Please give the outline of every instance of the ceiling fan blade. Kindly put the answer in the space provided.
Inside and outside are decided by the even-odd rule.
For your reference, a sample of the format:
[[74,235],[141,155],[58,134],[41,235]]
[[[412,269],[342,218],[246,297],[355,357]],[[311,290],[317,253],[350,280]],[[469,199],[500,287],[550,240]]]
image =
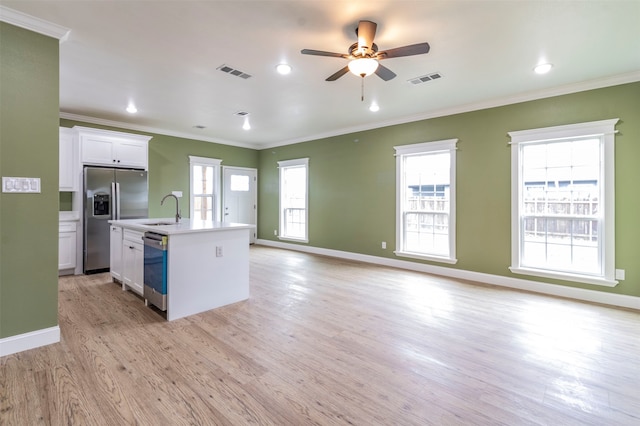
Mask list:
[[341,69],[332,75],[328,77],[325,81],[334,81],[346,74],[349,71],[348,66],[345,66],[345,67]]
[[426,43],[421,43],[400,47],[379,52],[377,54],[378,59],[385,59],[399,57],[417,55],[421,54],[425,54],[429,52],[430,48],[429,44],[425,42]]
[[358,49],[361,51],[370,51],[373,46],[373,42],[377,28],[377,24],[371,21],[364,20],[360,21],[358,27],[356,31],[358,39]]
[[304,49],[300,51],[303,54],[321,56],[336,57],[343,58],[347,58],[350,56],[349,55],[331,52],[322,51],[309,49]]
[[380,64],[378,64],[378,66],[375,72],[375,74],[385,81],[388,81],[396,77],[396,74],[388,68]]

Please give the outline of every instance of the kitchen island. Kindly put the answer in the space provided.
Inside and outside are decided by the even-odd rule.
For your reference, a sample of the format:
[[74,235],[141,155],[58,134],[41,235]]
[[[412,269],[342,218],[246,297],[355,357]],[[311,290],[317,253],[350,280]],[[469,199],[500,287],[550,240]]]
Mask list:
[[167,237],[166,277],[166,308],[167,320],[173,320],[248,299],[249,295],[249,253],[250,233],[255,225],[183,219],[177,224],[174,219],[132,219],[108,221],[112,227],[141,232],[152,232]]

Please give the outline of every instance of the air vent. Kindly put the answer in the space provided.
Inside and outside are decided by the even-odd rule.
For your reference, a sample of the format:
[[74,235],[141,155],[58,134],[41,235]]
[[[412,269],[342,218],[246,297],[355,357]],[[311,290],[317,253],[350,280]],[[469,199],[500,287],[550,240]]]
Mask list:
[[442,78],[442,74],[438,72],[435,72],[408,80],[408,82],[415,85],[415,84],[419,84],[435,80]]
[[227,65],[224,64],[220,66],[217,69],[225,73],[239,77],[243,79],[248,79],[252,77],[253,76],[244,72],[233,68]]

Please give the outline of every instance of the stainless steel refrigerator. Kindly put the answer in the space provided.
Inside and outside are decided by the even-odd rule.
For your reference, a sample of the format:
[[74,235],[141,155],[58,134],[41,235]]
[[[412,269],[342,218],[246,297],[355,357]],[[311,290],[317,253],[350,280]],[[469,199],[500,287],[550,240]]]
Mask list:
[[144,218],[148,217],[148,187],[147,172],[142,170],[121,169],[92,167],[84,167],[84,274],[109,271],[110,264],[110,230],[108,220]]

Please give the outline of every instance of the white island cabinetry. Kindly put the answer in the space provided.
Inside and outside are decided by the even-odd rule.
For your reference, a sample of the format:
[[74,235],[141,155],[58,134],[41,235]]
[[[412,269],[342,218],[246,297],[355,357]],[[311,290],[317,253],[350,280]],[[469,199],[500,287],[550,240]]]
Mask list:
[[[124,232],[135,231],[142,233],[150,231],[167,237],[166,274],[167,278],[166,299],[166,314],[168,320],[173,320],[248,299],[249,295],[249,238],[254,225],[183,219],[178,225],[171,219],[133,219],[109,221],[112,226],[123,228]],[[123,283],[126,278],[126,237],[123,237]],[[144,264],[144,245],[142,245],[142,261]]]
[[110,225],[110,272],[114,281],[122,282],[122,256],[123,234],[122,227]]
[[144,254],[142,240],[143,233],[141,232],[125,229],[123,234],[122,251],[122,279],[123,289],[128,288],[141,295],[143,294]]

